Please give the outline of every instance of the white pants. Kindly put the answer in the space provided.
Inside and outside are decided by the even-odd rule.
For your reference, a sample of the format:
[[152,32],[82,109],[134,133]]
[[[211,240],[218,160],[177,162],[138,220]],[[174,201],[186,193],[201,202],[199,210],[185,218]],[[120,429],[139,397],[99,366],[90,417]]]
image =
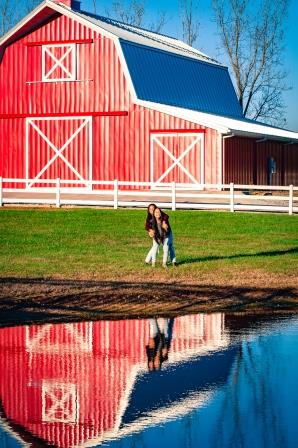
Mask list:
[[[173,238],[172,231],[164,241],[162,245],[163,247],[163,265],[166,265],[168,257],[169,253],[172,264],[176,262],[176,258],[175,251],[173,243]],[[153,246],[151,250],[150,249],[151,255],[152,263],[155,264],[158,250],[159,246],[159,244],[153,238]],[[146,256],[148,257],[149,254]]]
[[152,338],[156,337],[159,333],[164,334],[165,338],[169,338],[169,325],[170,319],[168,318],[151,318],[153,319],[149,319],[150,331],[150,337]]
[[[147,263],[150,263],[152,259],[153,245],[152,246],[147,255],[145,259],[146,264]],[[152,239],[153,241],[155,240],[153,239]]]

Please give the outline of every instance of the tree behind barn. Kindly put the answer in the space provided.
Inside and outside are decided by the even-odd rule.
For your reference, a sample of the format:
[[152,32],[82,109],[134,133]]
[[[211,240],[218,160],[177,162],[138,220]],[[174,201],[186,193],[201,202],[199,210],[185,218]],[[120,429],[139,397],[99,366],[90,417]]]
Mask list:
[[159,11],[151,24],[147,19],[146,8],[146,0],[132,0],[128,3],[123,0],[117,0],[112,2],[110,8],[106,9],[106,12],[109,17],[116,19],[124,23],[134,26],[146,28],[154,32],[161,32],[163,28],[167,21],[167,16],[166,12]]
[[15,12],[16,4],[10,0],[1,0],[0,5],[0,37],[8,31],[15,23],[16,22],[15,17]]
[[260,0],[253,2],[246,0],[213,0],[213,6],[221,40],[221,45],[228,57],[229,63],[233,73],[238,97],[245,116],[254,119],[274,124],[280,124],[284,123],[285,108],[282,96],[283,91],[287,89],[285,82],[286,74],[282,66],[283,60],[283,50],[285,19],[288,8],[288,0]]
[[10,30],[19,20],[33,10],[42,0],[25,0],[21,3],[16,0],[0,0],[0,37]]
[[180,0],[179,5],[180,3],[180,13],[181,23],[182,27],[183,41],[192,47],[194,45],[198,37],[199,33],[199,23],[197,15],[198,7],[199,6],[198,2],[191,0]]

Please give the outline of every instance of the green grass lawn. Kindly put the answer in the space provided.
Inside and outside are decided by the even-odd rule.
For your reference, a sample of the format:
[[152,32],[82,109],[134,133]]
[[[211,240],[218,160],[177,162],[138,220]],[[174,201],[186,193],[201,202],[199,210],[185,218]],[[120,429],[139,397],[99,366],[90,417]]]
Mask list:
[[42,277],[121,280],[128,279],[133,280],[150,279],[170,281],[199,281],[203,278],[229,280],[247,276],[258,278],[259,283],[277,275],[281,278],[298,279],[298,217],[286,215],[187,211],[169,211],[179,266],[175,268],[170,267],[166,270],[161,267],[161,252],[158,258],[158,264],[155,269],[144,265],[144,258],[152,243],[144,230],[145,211],[139,210],[56,209],[14,209],[2,208],[0,212],[0,277]]

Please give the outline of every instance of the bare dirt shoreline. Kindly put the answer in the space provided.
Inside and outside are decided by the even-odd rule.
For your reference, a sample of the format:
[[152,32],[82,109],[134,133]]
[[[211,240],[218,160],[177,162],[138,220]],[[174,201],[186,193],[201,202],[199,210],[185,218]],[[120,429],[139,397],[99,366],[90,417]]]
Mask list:
[[159,315],[164,316],[173,316],[201,312],[256,313],[298,313],[298,286],[278,286],[274,285],[262,286],[193,284],[149,282],[83,280],[13,278],[0,278],[0,326],[6,326],[33,323],[107,319],[142,318]]

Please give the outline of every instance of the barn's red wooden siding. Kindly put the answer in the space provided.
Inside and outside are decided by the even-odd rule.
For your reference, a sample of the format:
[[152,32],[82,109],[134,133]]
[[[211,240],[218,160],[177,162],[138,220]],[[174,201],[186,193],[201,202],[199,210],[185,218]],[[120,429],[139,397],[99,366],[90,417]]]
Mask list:
[[[157,129],[203,129],[201,126],[154,111],[133,104],[126,80],[113,41],[64,16],[60,16],[7,47],[0,68],[0,94],[3,99],[0,106],[0,117],[9,114],[23,115],[37,114],[49,116],[62,113],[69,114],[127,111],[128,116],[93,116],[92,121],[93,155],[93,180],[112,180],[149,181],[150,131]],[[41,82],[41,45],[26,45],[35,42],[64,41],[92,39],[93,43],[83,43],[77,44],[79,63],[78,81]],[[0,118],[0,176],[25,178],[25,118],[14,118]],[[205,182],[214,183],[219,181],[218,165],[219,157],[218,132],[206,128],[205,141]],[[31,132],[28,145],[35,148],[28,175],[36,174],[44,156],[49,157],[53,150],[47,149],[36,132]],[[65,164],[57,161],[44,177],[74,178]],[[66,139],[67,131],[57,130],[56,125],[46,125],[48,138],[61,146]],[[199,173],[199,160],[191,153],[184,161],[185,166],[196,177]],[[88,156],[82,154],[79,163],[82,173],[87,171]],[[75,143],[76,149],[86,144],[86,138],[81,136],[81,140]],[[180,182],[190,182],[186,174],[180,173]],[[175,180],[171,173],[165,181]],[[75,158],[80,156],[74,148]],[[43,149],[43,155],[39,154]]]
[[284,183],[286,185],[298,185],[298,144],[293,145],[289,144],[284,147],[284,167],[285,165]]
[[224,183],[234,182],[236,184],[253,184],[254,182],[253,176],[254,166],[254,140],[237,137],[224,139],[223,157],[224,165]]
[[272,175],[272,185],[298,185],[298,145],[289,145],[282,142],[266,140],[264,141],[258,141],[255,139],[236,137],[225,139],[224,146],[224,183],[233,182],[237,184],[247,184],[268,185],[268,158],[273,157],[276,162],[277,172]]

